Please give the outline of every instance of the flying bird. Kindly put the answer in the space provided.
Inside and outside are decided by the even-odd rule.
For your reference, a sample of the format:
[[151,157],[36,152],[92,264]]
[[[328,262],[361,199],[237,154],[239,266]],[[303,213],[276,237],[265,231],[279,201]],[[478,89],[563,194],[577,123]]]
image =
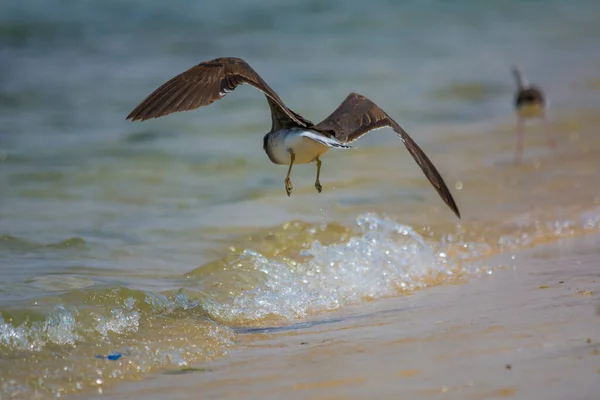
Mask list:
[[357,93],[350,93],[337,109],[321,122],[316,125],[288,108],[277,94],[248,63],[239,58],[225,57],[203,62],[174,77],[156,89],[137,106],[125,119],[142,121],[168,115],[175,112],[192,110],[202,106],[206,106],[222,98],[240,85],[248,84],[263,92],[270,107],[272,124],[271,129],[263,138],[263,148],[270,160],[275,164],[288,165],[288,171],[284,182],[287,195],[291,195],[293,187],[290,177],[293,165],[315,162],[317,167],[315,187],[319,194],[322,190],[320,175],[322,163],[321,158],[331,148],[346,149],[351,148],[350,144],[366,134],[377,129],[388,127],[394,130],[399,136],[412,156],[448,207],[460,218],[460,213],[451,193],[437,170],[427,156],[406,132],[385,112],[369,99]]
[[515,164],[519,164],[521,160],[523,146],[524,126],[525,120],[530,119],[538,118],[542,119],[549,147],[553,150],[556,148],[556,144],[551,134],[547,120],[546,113],[547,104],[545,96],[541,88],[537,86],[529,84],[520,66],[516,65],[512,67],[512,72],[516,80],[517,88],[514,99],[514,104],[517,114],[517,141],[515,159]]

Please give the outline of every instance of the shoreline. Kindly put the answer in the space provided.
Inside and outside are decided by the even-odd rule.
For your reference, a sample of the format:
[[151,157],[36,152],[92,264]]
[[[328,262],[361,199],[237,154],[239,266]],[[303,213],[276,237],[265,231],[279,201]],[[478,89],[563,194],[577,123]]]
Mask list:
[[410,295],[378,300],[331,313],[323,319],[306,323],[307,328],[273,330],[269,332],[239,334],[236,345],[225,357],[210,363],[195,365],[185,371],[168,371],[137,382],[124,383],[105,390],[102,396],[78,395],[72,399],[186,399],[202,393],[204,398],[315,398],[412,398],[479,399],[498,398],[593,399],[600,389],[600,319],[599,313],[600,274],[596,269],[599,252],[600,235],[588,235],[497,256],[489,260],[490,265],[503,266],[488,276],[478,277],[460,285],[444,285],[415,292]]

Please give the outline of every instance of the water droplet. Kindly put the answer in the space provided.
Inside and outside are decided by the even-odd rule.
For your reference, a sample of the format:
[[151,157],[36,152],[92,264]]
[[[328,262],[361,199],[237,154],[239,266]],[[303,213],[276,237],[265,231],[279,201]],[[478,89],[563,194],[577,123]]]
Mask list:
[[462,181],[458,180],[455,184],[455,188],[458,190],[462,190],[463,186],[463,185]]

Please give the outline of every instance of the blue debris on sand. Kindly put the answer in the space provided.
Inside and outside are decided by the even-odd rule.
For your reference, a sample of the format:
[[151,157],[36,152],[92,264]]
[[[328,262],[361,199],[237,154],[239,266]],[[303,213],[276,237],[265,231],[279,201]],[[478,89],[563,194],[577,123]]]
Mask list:
[[121,353],[115,352],[117,353],[110,353],[107,357],[108,360],[117,360],[122,357],[122,353]]
[[123,356],[123,354],[119,352],[112,352],[107,355],[108,356],[100,355],[96,355],[95,358],[100,359],[107,359],[113,361],[115,361],[119,359]]

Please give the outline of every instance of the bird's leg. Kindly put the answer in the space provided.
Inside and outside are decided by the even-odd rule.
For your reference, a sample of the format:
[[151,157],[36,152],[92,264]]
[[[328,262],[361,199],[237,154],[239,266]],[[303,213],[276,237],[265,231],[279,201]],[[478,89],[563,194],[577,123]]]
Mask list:
[[553,137],[552,133],[550,129],[550,125],[545,114],[542,116],[543,128],[544,130],[546,135],[548,144],[551,149],[554,150],[556,149],[556,143]]
[[522,117],[519,116],[517,122],[516,130],[517,136],[516,150],[515,157],[515,164],[517,165],[520,163],[523,146],[523,130],[524,126]]
[[322,163],[318,156],[316,159],[317,169],[317,173],[316,177],[315,186],[316,190],[320,193],[322,192],[322,187],[319,180],[321,167]]
[[294,153],[291,149],[289,150],[291,157],[290,163],[286,178],[285,179],[285,186],[288,197],[290,196],[293,189],[293,186],[290,177],[291,172],[295,159],[295,155]]

